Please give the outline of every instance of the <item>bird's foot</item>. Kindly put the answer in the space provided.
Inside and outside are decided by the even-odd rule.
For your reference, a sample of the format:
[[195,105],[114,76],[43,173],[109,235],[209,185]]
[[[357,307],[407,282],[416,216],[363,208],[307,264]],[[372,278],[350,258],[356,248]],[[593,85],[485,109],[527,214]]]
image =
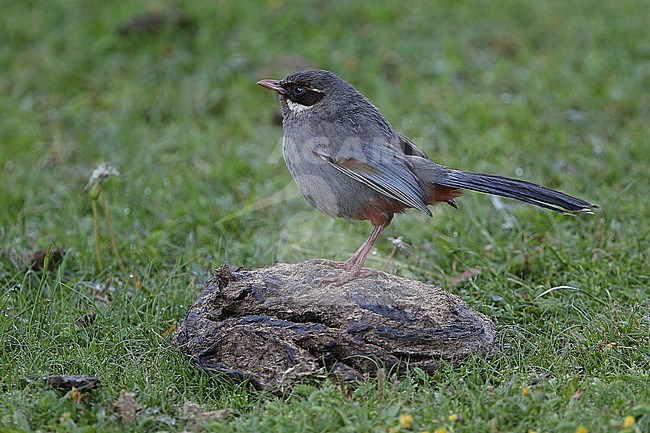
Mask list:
[[362,264],[349,260],[345,262],[340,262],[323,259],[315,259],[314,263],[326,265],[340,270],[343,272],[334,272],[315,279],[314,281],[319,283],[339,285],[343,285],[355,279],[373,277],[378,275],[379,271],[362,267]]
[[351,267],[348,263],[348,261],[344,262],[337,261],[325,259],[312,259],[311,262],[315,264],[318,264],[327,266],[338,269],[351,269]]

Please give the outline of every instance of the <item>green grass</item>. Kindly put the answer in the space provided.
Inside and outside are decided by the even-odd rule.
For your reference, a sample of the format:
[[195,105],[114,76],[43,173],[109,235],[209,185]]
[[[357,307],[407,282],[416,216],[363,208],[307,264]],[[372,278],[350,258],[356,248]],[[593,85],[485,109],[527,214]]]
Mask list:
[[[649,286],[650,176],[650,42],[645,1],[481,2],[410,2],[406,5],[371,2],[258,2],[0,1],[0,315],[0,431],[178,431],[199,426],[184,414],[184,403],[196,402],[206,411],[232,407],[236,413],[226,421],[205,424],[204,431],[310,432],[371,431],[528,432],[621,431],[624,417],[635,416],[634,432],[650,431],[650,315]],[[206,375],[177,350],[168,331],[182,316],[210,274],[221,263],[251,267],[318,257],[345,259],[371,232],[368,222],[352,224],[318,215],[302,198],[283,200],[280,191],[296,192],[278,151],[281,129],[272,119],[278,108],[274,97],[254,84],[260,78],[283,78],[297,64],[336,70],[374,101],[396,128],[414,138],[436,161],[457,168],[522,177],[598,202],[604,209],[595,215],[570,218],[504,200],[499,208],[487,197],[470,194],[459,200],[461,211],[440,207],[432,219],[414,212],[396,218],[367,264],[444,287],[496,320],[502,350],[492,361],[476,357],[458,369],[446,365],[430,377],[416,370],[379,384],[372,378],[343,390],[334,382],[300,386],[283,399]],[[122,172],[104,184],[119,248],[130,275],[123,275],[111,250],[103,216],[100,220],[103,269],[99,270],[94,252],[91,202],[84,184],[101,161]],[[194,22],[191,29],[168,26],[155,33],[121,37],[116,30],[143,10],[171,11],[179,3]],[[32,379],[36,374],[85,374],[101,377],[102,388],[84,393],[80,403]],[[27,271],[17,256],[52,245],[69,251],[60,267],[51,272]],[[133,393],[141,408],[135,425],[125,426],[112,407],[122,389]],[[385,265],[392,247],[386,236],[401,237],[412,247]],[[481,274],[454,287],[452,281],[462,270],[480,268]],[[98,317],[87,327],[76,326],[75,319],[94,311]],[[398,416],[412,414],[412,426],[399,428]]]

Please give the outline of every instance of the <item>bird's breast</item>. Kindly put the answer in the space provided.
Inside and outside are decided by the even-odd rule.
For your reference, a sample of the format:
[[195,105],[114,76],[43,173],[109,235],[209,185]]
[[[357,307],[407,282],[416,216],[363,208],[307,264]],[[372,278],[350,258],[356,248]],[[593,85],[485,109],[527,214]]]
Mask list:
[[328,137],[313,135],[288,133],[284,135],[283,146],[283,154],[285,162],[300,191],[310,204],[323,213],[335,217],[340,217],[350,219],[358,219],[359,209],[365,207],[368,202],[377,199],[377,195],[372,189],[342,173],[327,162],[315,155],[314,151],[326,148],[330,143]]

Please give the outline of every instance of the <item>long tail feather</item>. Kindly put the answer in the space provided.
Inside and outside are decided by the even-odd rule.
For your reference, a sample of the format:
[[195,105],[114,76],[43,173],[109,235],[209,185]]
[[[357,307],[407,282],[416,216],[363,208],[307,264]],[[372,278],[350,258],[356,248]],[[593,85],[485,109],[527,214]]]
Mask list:
[[524,181],[499,176],[484,174],[465,172],[457,170],[450,170],[446,175],[436,178],[436,184],[449,187],[470,190],[514,199],[557,212],[569,215],[573,212],[593,213],[592,210],[600,207],[596,204],[590,203],[555,190],[550,189],[539,185]]

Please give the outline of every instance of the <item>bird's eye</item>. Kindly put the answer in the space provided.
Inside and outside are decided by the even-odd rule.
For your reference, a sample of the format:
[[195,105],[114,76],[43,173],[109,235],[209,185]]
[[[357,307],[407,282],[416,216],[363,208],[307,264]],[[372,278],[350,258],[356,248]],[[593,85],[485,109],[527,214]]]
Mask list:
[[304,93],[305,92],[305,88],[301,86],[297,86],[294,88],[294,92],[296,95],[300,95]]

